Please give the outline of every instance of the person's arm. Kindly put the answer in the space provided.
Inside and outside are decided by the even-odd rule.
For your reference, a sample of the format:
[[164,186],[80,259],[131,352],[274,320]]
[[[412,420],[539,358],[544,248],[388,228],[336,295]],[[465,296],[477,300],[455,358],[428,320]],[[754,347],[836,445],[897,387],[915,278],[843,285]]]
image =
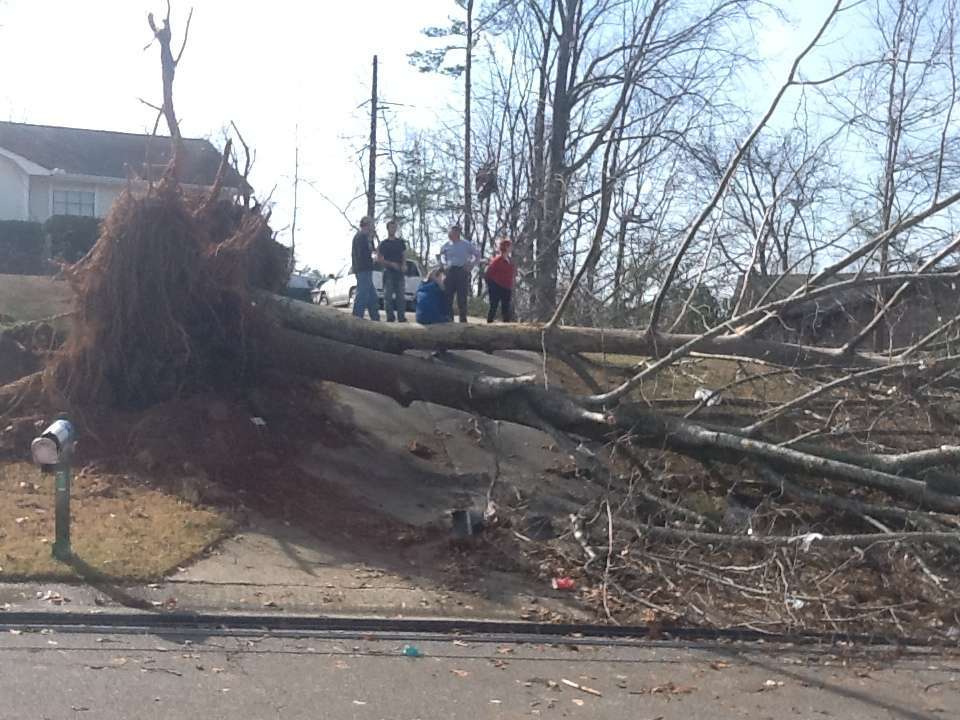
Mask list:
[[445,243],[445,244],[441,246],[438,256],[441,266],[447,267],[447,251],[449,247],[449,243]]

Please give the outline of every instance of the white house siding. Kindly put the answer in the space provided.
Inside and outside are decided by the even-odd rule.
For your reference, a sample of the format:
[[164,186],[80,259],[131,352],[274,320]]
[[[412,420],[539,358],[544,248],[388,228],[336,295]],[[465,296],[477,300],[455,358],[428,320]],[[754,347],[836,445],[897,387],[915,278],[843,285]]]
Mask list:
[[7,158],[0,156],[0,220],[28,220],[28,200],[29,178],[17,165]]
[[127,185],[115,184],[117,185],[97,185],[96,192],[95,210],[97,217],[105,217],[116,200]]
[[45,176],[31,176],[30,181],[29,220],[43,223],[49,217],[51,208],[51,181],[49,177]]

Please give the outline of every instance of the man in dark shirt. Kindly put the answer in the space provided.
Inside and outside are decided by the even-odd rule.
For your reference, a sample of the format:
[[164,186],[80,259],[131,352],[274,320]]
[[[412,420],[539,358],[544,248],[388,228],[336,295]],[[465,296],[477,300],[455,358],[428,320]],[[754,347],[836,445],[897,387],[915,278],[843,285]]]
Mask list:
[[405,313],[406,306],[405,287],[405,242],[396,235],[398,225],[396,220],[390,220],[386,225],[388,237],[380,243],[378,250],[378,258],[384,267],[383,278],[384,307],[386,314],[387,322],[406,322]]
[[365,216],[361,219],[359,232],[354,236],[352,246],[352,257],[353,271],[357,282],[354,298],[353,313],[357,318],[362,318],[368,310],[371,318],[374,322],[379,320],[379,302],[373,282],[372,275],[374,267],[373,257],[374,251],[372,236],[373,223],[371,218]]

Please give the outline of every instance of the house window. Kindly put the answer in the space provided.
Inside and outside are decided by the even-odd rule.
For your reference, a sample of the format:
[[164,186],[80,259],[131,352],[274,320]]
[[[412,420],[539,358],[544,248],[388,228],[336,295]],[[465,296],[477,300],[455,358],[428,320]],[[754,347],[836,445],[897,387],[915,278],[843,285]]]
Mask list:
[[53,215],[95,216],[95,193],[91,191],[65,190],[53,190]]

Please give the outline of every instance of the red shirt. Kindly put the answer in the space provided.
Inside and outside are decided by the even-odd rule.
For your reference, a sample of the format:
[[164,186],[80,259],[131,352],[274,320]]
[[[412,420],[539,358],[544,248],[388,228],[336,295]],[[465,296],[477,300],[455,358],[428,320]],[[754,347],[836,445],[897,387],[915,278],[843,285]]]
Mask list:
[[512,288],[514,283],[515,265],[510,262],[503,254],[496,256],[490,263],[486,272],[486,278],[491,281],[505,288]]

